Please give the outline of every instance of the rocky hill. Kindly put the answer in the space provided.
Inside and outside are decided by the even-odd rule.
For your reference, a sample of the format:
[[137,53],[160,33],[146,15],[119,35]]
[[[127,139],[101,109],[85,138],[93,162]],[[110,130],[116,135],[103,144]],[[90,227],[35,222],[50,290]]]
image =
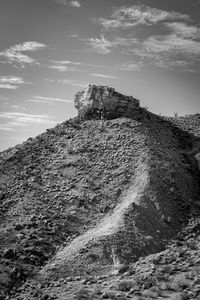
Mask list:
[[200,115],[171,118],[157,116],[140,107],[137,99],[124,96],[107,87],[88,86],[88,90],[79,92],[75,97],[75,104],[78,109],[78,117],[62,123],[42,134],[0,154],[0,205],[1,209],[0,228],[0,299],[131,299],[200,299],[200,254],[199,250],[200,244],[199,234],[200,226],[200,179],[199,175],[200,141]]

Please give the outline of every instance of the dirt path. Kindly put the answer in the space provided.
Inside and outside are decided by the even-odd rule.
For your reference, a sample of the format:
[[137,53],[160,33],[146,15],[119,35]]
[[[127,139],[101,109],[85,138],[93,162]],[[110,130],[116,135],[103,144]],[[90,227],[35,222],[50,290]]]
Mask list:
[[46,265],[42,272],[48,269],[54,268],[56,266],[60,264],[64,261],[68,261],[74,259],[75,255],[91,241],[97,239],[101,237],[110,235],[116,232],[119,227],[123,225],[123,216],[125,212],[132,203],[140,204],[140,199],[148,182],[148,172],[146,166],[141,167],[141,164],[136,173],[135,181],[126,194],[122,199],[122,201],[117,205],[115,209],[111,215],[106,215],[102,221],[95,227],[89,230],[85,233],[83,235],[79,236],[72,241],[70,245],[67,246],[63,249],[58,252],[50,263]]

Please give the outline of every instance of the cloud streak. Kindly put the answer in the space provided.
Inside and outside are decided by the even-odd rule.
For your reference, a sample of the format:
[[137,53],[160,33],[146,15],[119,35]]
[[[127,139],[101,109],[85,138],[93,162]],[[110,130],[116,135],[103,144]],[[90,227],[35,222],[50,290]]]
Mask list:
[[117,79],[118,77],[106,74],[92,73],[89,75],[96,77],[108,79]]
[[0,88],[7,89],[15,89],[19,88],[20,85],[25,84],[25,82],[23,78],[22,77],[14,76],[0,76]]
[[72,1],[66,0],[56,0],[56,2],[64,6],[68,6],[74,8],[79,8],[81,7],[81,3],[79,1],[73,0]]
[[111,53],[112,49],[117,47],[119,46],[128,47],[133,46],[133,45],[138,43],[137,39],[133,38],[126,38],[118,36],[114,36],[111,40],[106,39],[104,35],[102,33],[100,37],[101,38],[91,38],[86,42],[92,47],[93,51],[94,51],[100,54],[107,54]]
[[88,43],[97,53],[102,54],[109,54],[111,51],[111,47],[112,49],[113,45],[110,41],[106,40],[106,39],[102,34],[100,38],[90,38],[88,41]]
[[[88,63],[78,62],[66,60],[52,60],[50,61],[51,65],[49,67],[51,68],[53,66],[58,67],[58,71],[60,67],[61,69],[66,67],[68,68],[72,68],[72,66],[79,66],[96,67],[105,68],[105,66],[100,65],[96,64],[92,64]],[[81,71],[79,70],[74,68],[74,70],[76,70]]]
[[88,85],[88,82],[84,81],[80,81],[69,79],[62,79],[58,80],[59,83],[71,85],[72,86],[84,88],[85,87]]
[[148,38],[143,44],[143,54],[147,53],[147,55],[150,53],[154,54],[159,53],[178,54],[187,55],[191,56],[194,55],[198,57],[200,54],[200,42],[191,40],[192,39],[186,39],[176,35],[177,34],[170,34],[172,35],[167,35],[163,36],[159,35]]
[[57,64],[53,65],[50,65],[49,68],[52,69],[56,70],[60,72],[73,71],[79,71],[79,70],[73,67],[68,66],[61,64]]
[[81,7],[81,3],[78,1],[69,1],[69,6],[73,7],[74,8],[80,8]]
[[15,131],[15,128],[18,127],[22,127],[31,125],[35,124],[36,125],[54,125],[55,123],[49,116],[45,115],[40,115],[28,114],[20,112],[2,112],[4,113],[0,113],[0,119],[1,123],[0,126],[0,130],[9,131]]
[[140,71],[142,68],[143,67],[143,63],[141,62],[137,63],[135,62],[129,61],[120,65],[116,66],[116,69],[119,69],[125,71]]
[[168,30],[172,33],[176,35],[185,39],[200,40],[200,28],[194,25],[189,25],[185,23],[179,22],[172,22],[170,23],[166,23],[165,25]]
[[148,37],[145,41],[141,43],[135,48],[130,50],[128,52],[136,55],[145,62],[161,67],[176,70],[176,69],[180,70],[193,72],[196,68],[196,64],[200,64],[200,28],[196,26],[188,25],[184,23],[173,22],[171,23],[166,23],[164,24],[169,33],[162,35],[155,35]]
[[[198,25],[194,25],[192,20],[188,15],[173,11],[168,11],[150,7],[143,5],[134,5],[129,7],[125,6],[114,9],[109,19],[100,18],[95,20],[95,21],[103,26],[104,31],[99,38],[91,38],[88,42],[93,50],[101,54],[110,54],[113,50],[117,50],[124,54],[134,55],[133,62],[130,60],[116,67],[125,71],[131,71],[140,70],[148,65],[152,65],[164,68],[193,71],[196,69],[195,64],[200,64],[200,29]],[[137,39],[130,35],[130,30],[126,33],[125,29],[128,29],[134,26],[138,26],[143,25],[142,30],[147,30],[147,26],[152,28],[149,31],[149,35],[142,39]],[[123,37],[112,35],[114,34],[109,31],[114,29],[117,30],[123,30]],[[158,28],[162,29],[163,33],[158,35]]]
[[34,52],[38,50],[43,49],[47,46],[46,45],[38,42],[36,41],[29,41],[27,42],[26,42],[19,44],[13,46],[0,52],[0,56],[4,58],[8,63],[20,65],[22,68],[23,66],[24,68],[25,64],[32,64],[36,63],[35,59],[32,58],[26,54],[23,53],[26,52]]
[[123,6],[114,10],[112,14],[110,19],[101,18],[94,20],[98,23],[102,25],[105,30],[118,29],[116,28],[126,29],[135,26],[144,24],[149,25],[156,24],[160,22],[173,21],[171,20],[180,21],[189,21],[190,19],[189,15],[182,14],[178,12],[173,11],[171,12],[155,8],[150,7],[143,5],[135,5],[130,7]]
[[67,103],[71,103],[74,101],[67,99],[57,98],[53,97],[39,96],[35,96],[34,99],[30,100],[26,100],[29,102],[39,103],[54,104],[57,102]]

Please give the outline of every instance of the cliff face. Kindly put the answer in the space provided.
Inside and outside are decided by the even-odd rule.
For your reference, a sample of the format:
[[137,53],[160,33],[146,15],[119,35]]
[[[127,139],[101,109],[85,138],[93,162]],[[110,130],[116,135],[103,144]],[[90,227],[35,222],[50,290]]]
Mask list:
[[122,116],[133,116],[139,113],[139,101],[131,96],[125,96],[117,92],[112,88],[107,86],[103,86],[89,85],[87,89],[78,92],[75,96],[75,107],[77,108],[79,116],[84,119],[90,119],[95,117],[97,119],[105,118],[108,119],[116,118]]

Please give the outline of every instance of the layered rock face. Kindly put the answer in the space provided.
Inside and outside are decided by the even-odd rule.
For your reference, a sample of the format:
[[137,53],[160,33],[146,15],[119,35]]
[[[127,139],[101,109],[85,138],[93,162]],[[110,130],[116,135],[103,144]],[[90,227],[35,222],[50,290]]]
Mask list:
[[78,92],[75,96],[74,102],[80,118],[87,119],[95,118],[100,119],[102,118],[107,119],[116,118],[122,116],[133,116],[138,114],[140,110],[139,100],[136,99],[131,96],[125,96],[115,91],[115,89],[107,86],[103,86],[89,85],[87,89]]

